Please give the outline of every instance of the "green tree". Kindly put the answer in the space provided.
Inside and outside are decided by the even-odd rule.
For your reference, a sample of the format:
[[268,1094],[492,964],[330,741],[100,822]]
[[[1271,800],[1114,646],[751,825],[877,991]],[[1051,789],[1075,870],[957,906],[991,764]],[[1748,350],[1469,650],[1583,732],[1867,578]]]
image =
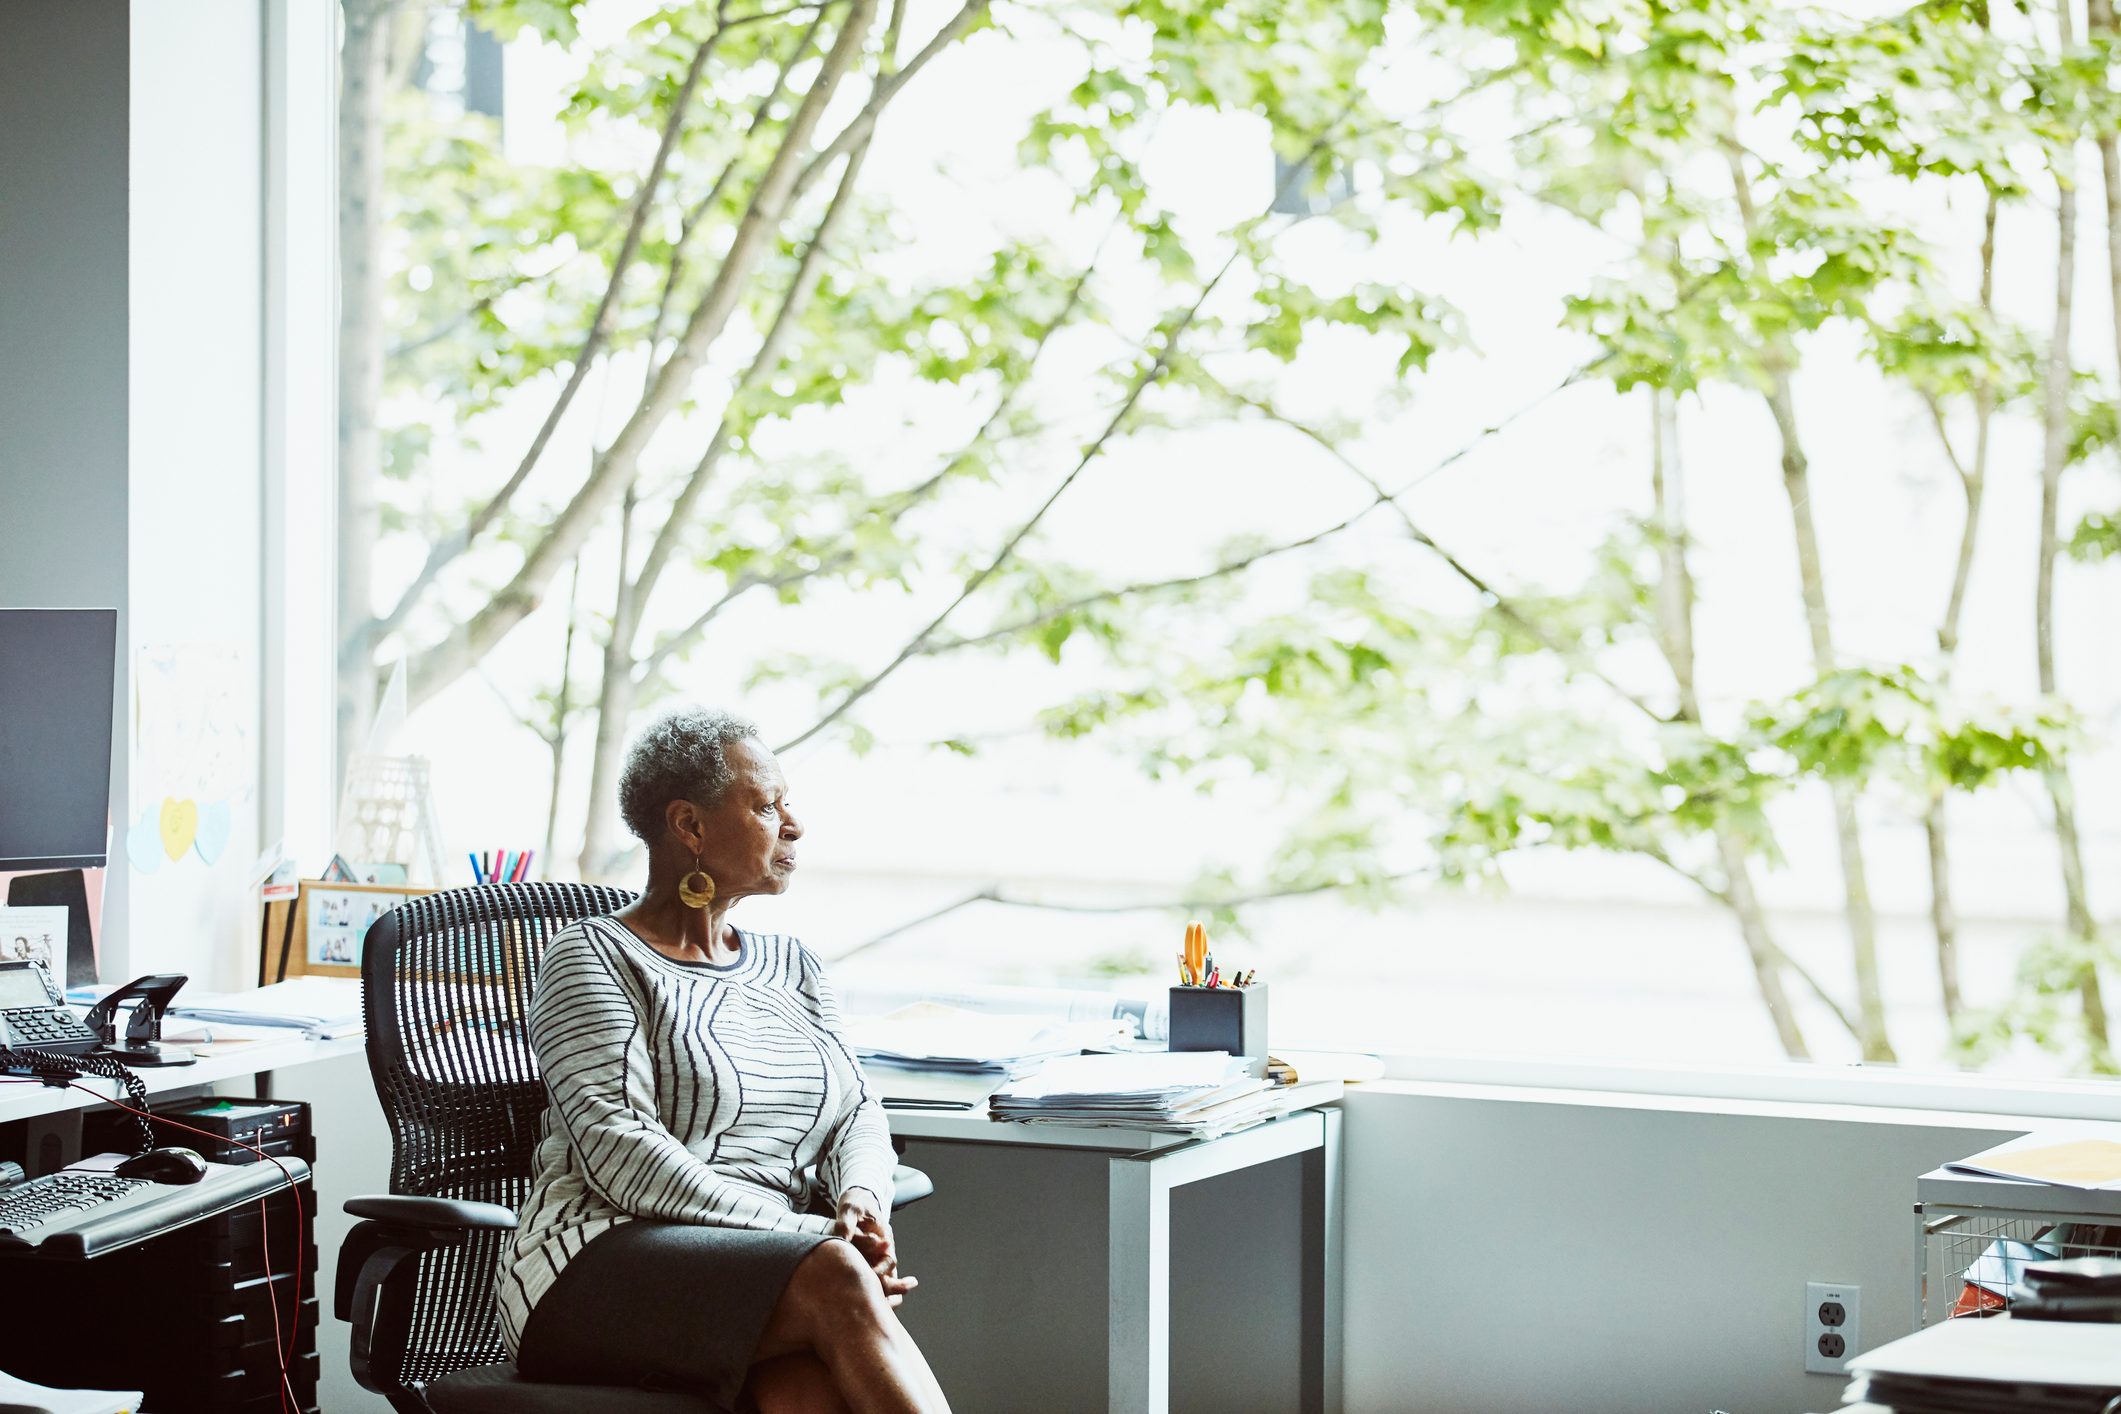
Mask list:
[[[2094,45],[2053,54],[1968,0],[1934,0],[1876,19],[1750,0],[1573,5],[1462,0],[970,3],[916,35],[901,3],[670,4],[591,57],[564,114],[579,160],[555,169],[510,163],[491,120],[438,113],[410,86],[432,11],[413,0],[346,0],[341,721],[355,726],[380,666],[404,656],[418,703],[474,671],[573,572],[554,681],[502,689],[552,752],[555,813],[570,733],[593,730],[581,872],[601,876],[621,852],[608,803],[628,724],[738,612],[789,624],[787,653],[746,670],[814,688],[816,717],[785,746],[831,731],[863,746],[871,694],[945,655],[1063,663],[1098,686],[1055,692],[1045,731],[1133,752],[1148,772],[1209,788],[1272,779],[1297,823],[1277,850],[1200,881],[1193,900],[1239,918],[1239,900],[1330,890],[1385,905],[1416,881],[1495,882],[1514,852],[1590,848],[1652,861],[1726,908],[1783,1051],[1811,1054],[1802,1014],[1815,1006],[1871,1060],[1892,1058],[1860,806],[1888,803],[1925,823],[1941,1003],[1962,1019],[1948,804],[2015,771],[2053,782],[2076,960],[2064,968],[2095,1061],[2105,1049],[2097,947],[2067,795],[2073,724],[2056,688],[2043,586],[2042,703],[2012,711],[1960,698],[1954,671],[1999,422],[2040,414],[2054,477],[2104,448],[2095,387],[2068,364],[2066,324],[2043,343],[1999,318],[1991,277],[1999,213],[2050,190],[2029,161],[2066,177],[2077,134],[2113,151],[2103,63],[2113,19],[2094,5]],[[1561,211],[1617,254],[1554,312],[1584,348],[1579,368],[1541,396],[1625,396],[1642,402],[1641,486],[1582,583],[1512,583],[1431,534],[1408,494],[1470,449],[1383,471],[1364,450],[1365,432],[1418,404],[1435,359],[1476,357],[1478,334],[1444,294],[1363,268],[1371,245],[1410,230],[1492,242],[1527,210]],[[1814,447],[1795,390],[1808,358],[1853,332],[1868,362],[1929,417],[1964,507],[1931,659],[1852,663],[1839,648],[1813,511]],[[863,177],[896,136],[891,106],[982,46],[1036,45],[1074,65],[1071,83],[1021,133],[1019,167],[1064,183],[1092,240],[1000,227],[970,274],[909,276],[894,200]],[[1774,428],[1810,666],[1783,694],[1733,709],[1700,673],[1682,429],[1712,387],[1754,398]],[[1190,571],[1115,581],[1049,532],[1053,508],[1121,447],[1178,446],[1191,430],[1239,420],[1286,449],[1291,507],[1354,496],[1341,519],[1230,542]],[[1769,807],[1806,784],[1832,799],[1853,987],[1808,968],[1777,944],[1756,880],[1780,864]],[[1146,170],[1158,127],[1199,114],[1249,117],[1283,174],[1263,210],[1220,231],[1179,220]],[[860,447],[792,436],[887,388],[952,399],[970,431],[911,476],[880,476]],[[801,614],[858,597],[902,605],[904,630],[839,663],[806,648]],[[528,409],[534,426],[496,487],[438,498],[435,466]],[[583,49],[577,4],[475,0],[470,21]],[[1287,375],[1355,347],[1381,373],[1345,381],[1326,413],[1286,405]],[[1933,240],[1896,214],[1965,192],[1981,221]],[[425,545],[421,564],[382,590],[373,551],[393,536]],[[597,403],[623,412],[586,458],[560,453]],[[1982,274],[1959,289],[1944,247],[1963,238]],[[577,622],[597,629],[591,680],[575,681]],[[2050,505],[2041,558],[2049,577],[2062,540]],[[605,549],[616,578],[591,584],[584,552]],[[2087,519],[2071,544],[2095,555],[2104,523]],[[1506,446],[1507,418],[1473,441]]]

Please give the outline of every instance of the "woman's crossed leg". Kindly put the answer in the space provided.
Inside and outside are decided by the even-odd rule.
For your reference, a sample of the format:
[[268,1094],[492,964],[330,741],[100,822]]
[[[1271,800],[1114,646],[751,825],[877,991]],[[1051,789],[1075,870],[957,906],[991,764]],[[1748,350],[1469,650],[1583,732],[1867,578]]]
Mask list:
[[923,1356],[897,1317],[880,1276],[851,1242],[835,1240],[820,1243],[797,1267],[783,1291],[761,1337],[746,1387],[763,1414],[947,1414],[948,1404]]

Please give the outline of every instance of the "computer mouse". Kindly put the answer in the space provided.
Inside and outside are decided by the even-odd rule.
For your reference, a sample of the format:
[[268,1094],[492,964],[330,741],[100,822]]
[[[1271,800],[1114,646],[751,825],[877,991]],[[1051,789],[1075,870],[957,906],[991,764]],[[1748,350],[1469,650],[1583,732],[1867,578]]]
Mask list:
[[117,1177],[146,1180],[171,1185],[184,1185],[198,1182],[208,1174],[207,1162],[196,1151],[181,1147],[164,1147],[152,1150],[124,1161],[114,1171]]

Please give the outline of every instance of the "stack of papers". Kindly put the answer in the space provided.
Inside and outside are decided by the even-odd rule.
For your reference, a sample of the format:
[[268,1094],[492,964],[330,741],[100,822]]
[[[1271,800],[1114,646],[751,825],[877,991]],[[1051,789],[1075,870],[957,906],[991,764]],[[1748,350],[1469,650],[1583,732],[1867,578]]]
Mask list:
[[112,1391],[52,1388],[0,1373],[0,1414],[129,1414],[139,1408],[143,1395],[138,1391]]
[[931,1002],[908,1006],[881,1017],[855,1017],[848,1022],[845,1033],[886,1104],[940,1108],[970,1108],[1007,1080],[1030,1073],[1052,1058],[1075,1055],[1085,1048],[1110,1042],[1128,1029],[1125,1019],[1065,1020],[1037,1016],[982,1014]]
[[2034,1135],[1988,1150],[1967,1159],[1947,1164],[1945,1168],[1957,1172],[2091,1190],[2121,1190],[2121,1144],[2108,1139],[2081,1139],[2056,1143],[2056,1135]]
[[990,1111],[997,1119],[1157,1130],[1211,1137],[1256,1124],[1288,1109],[1287,1094],[1258,1076],[1254,1062],[1222,1052],[1080,1055],[1054,1060],[1029,1077],[1011,1081],[990,1100]]
[[1946,1320],[1851,1359],[1848,1370],[1858,1378],[1850,1393],[1898,1408],[2066,1410],[2098,1410],[2121,1391],[2121,1327],[2093,1322],[2000,1318]]
[[362,1035],[365,1029],[359,978],[306,977],[235,993],[180,993],[170,1015],[195,1021],[298,1029],[307,1038],[320,1039]]

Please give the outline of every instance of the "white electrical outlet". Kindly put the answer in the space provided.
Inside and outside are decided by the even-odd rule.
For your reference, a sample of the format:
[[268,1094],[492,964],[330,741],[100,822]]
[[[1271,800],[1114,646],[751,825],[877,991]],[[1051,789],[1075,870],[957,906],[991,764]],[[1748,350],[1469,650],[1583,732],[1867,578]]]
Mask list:
[[1853,1285],[1814,1282],[1807,1284],[1804,1327],[1805,1331],[1804,1368],[1808,1373],[1845,1374],[1847,1359],[1860,1352],[1860,1288]]

